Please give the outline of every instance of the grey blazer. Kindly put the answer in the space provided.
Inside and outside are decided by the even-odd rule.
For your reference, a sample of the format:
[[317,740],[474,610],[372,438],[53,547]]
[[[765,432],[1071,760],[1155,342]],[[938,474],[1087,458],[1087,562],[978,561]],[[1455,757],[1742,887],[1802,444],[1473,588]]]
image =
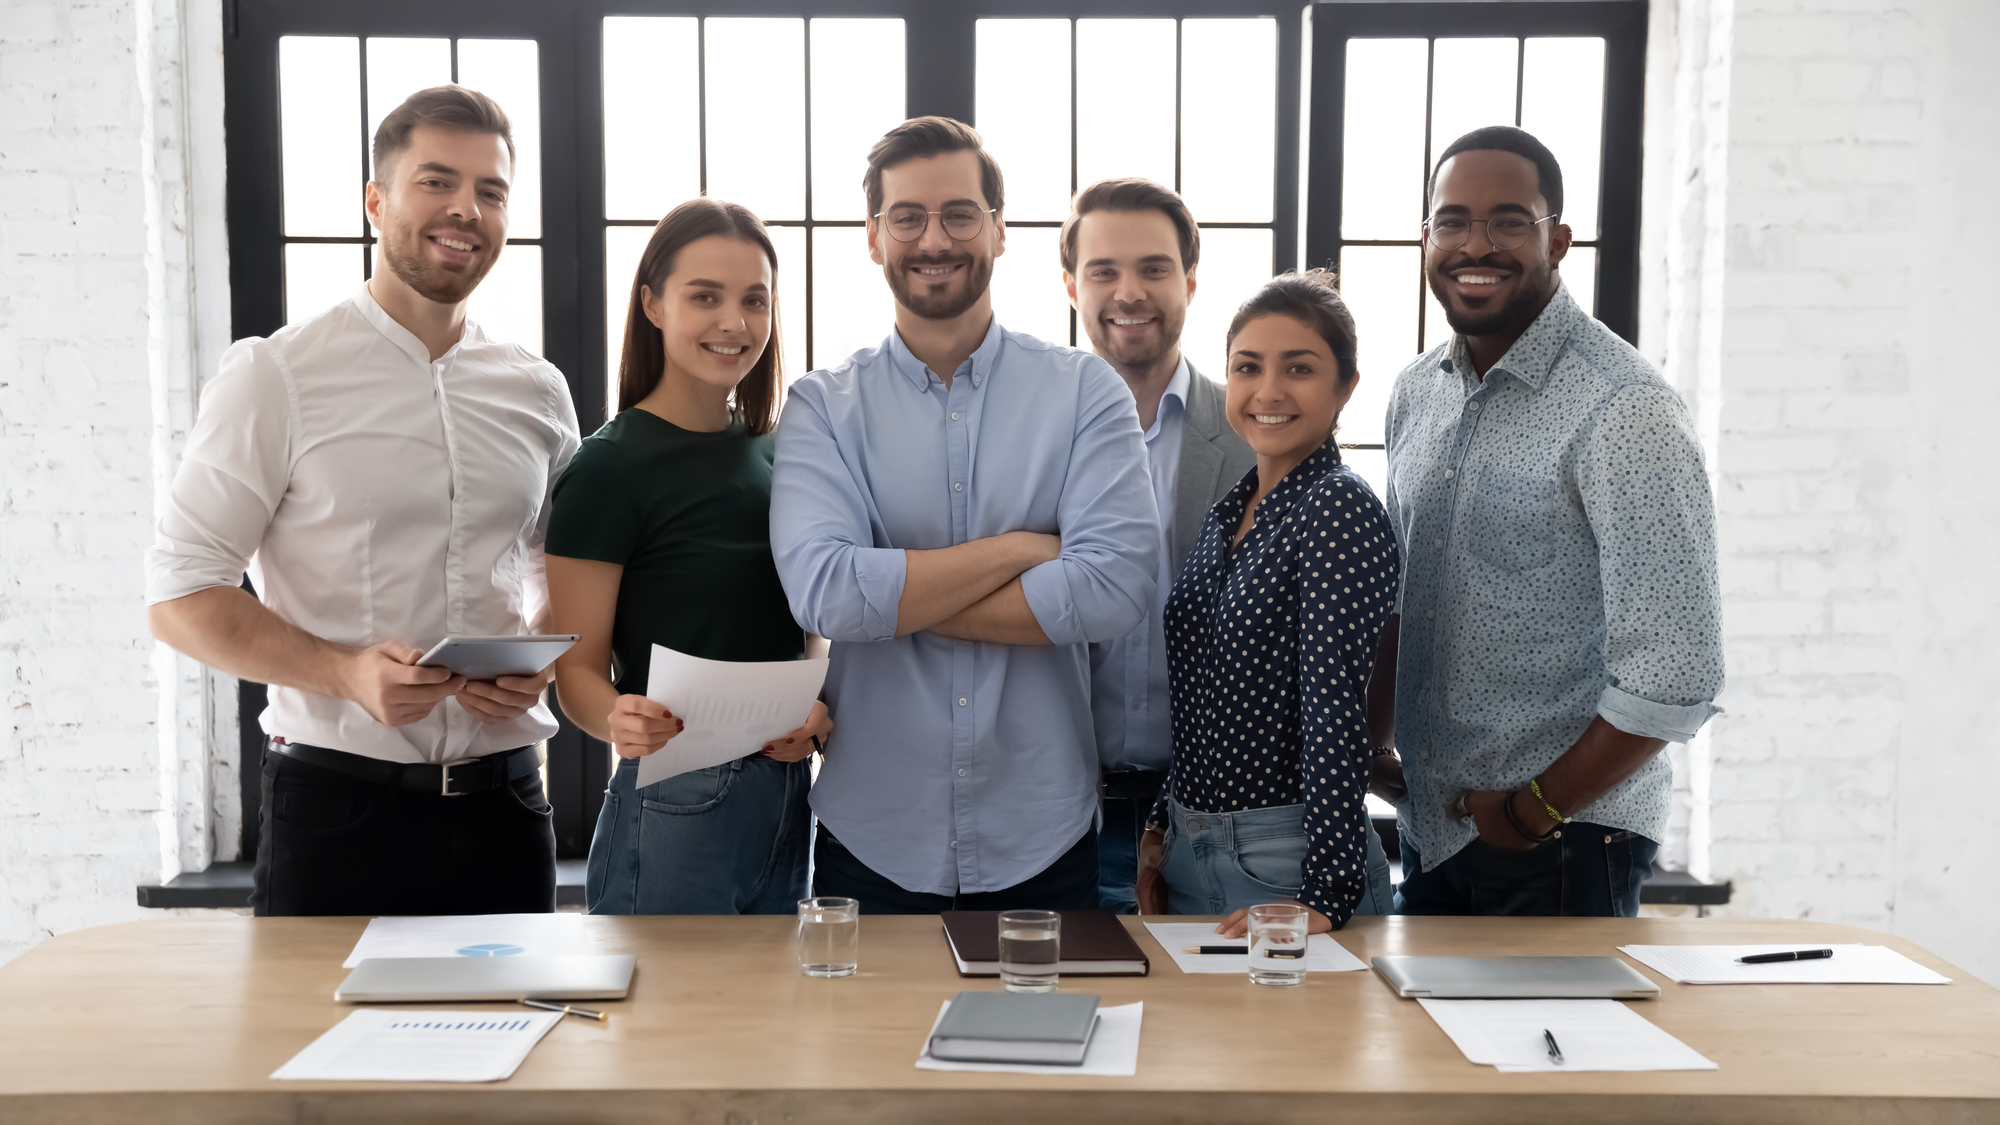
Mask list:
[[1256,464],[1255,453],[1227,423],[1224,389],[1195,370],[1190,361],[1190,379],[1187,393],[1176,492],[1171,553],[1172,572],[1177,578],[1202,529],[1208,510],[1234,487]]

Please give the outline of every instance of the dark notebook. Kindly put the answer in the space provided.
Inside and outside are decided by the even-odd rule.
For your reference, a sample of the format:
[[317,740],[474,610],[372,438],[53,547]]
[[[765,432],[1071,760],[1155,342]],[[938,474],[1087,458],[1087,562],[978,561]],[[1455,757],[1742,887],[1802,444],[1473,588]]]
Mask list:
[[[1076,976],[1149,975],[1149,960],[1113,912],[1101,910],[1059,911],[1061,918],[1059,974]],[[1000,973],[997,911],[948,911],[941,914],[947,940],[962,976],[996,976]]]

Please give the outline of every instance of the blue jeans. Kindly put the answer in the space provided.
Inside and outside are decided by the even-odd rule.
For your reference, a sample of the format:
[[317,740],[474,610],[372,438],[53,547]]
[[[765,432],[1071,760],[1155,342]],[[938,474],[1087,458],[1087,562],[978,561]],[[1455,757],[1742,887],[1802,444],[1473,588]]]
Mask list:
[[785,763],[753,757],[672,777],[635,791],[638,759],[622,759],[613,774],[596,827],[587,863],[586,900],[592,914],[791,914],[805,894],[810,819],[807,795],[811,781],[808,761]]
[[[1228,813],[1205,813],[1188,810],[1170,798],[1162,871],[1169,889],[1170,914],[1225,914],[1255,904],[1298,898],[1308,844],[1303,825],[1304,805],[1279,806]],[[1372,825],[1367,832],[1367,881],[1355,916],[1389,914],[1391,891],[1389,863]]]
[[1659,844],[1634,832],[1573,821],[1528,851],[1506,851],[1476,839],[1432,869],[1424,872],[1422,855],[1408,835],[1400,837],[1404,879],[1396,894],[1397,914],[1430,915],[1636,917],[1641,884],[1648,875]]

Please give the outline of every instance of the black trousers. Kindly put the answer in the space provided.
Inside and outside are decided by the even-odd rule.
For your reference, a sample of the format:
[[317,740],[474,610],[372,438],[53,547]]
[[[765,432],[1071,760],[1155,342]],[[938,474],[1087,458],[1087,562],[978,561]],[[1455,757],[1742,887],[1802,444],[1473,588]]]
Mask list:
[[497,789],[454,797],[371,782],[271,752],[265,755],[262,774],[262,807],[251,904],[257,916],[428,915],[553,912],[555,905],[555,849],[551,808],[544,797],[539,773],[531,773]]
[[1042,872],[1014,886],[995,891],[952,895],[940,895],[909,891],[865,865],[820,824],[815,845],[813,891],[814,895],[856,898],[863,914],[934,914],[948,910],[998,910],[1021,909],[1076,910],[1097,908],[1097,837],[1093,829]]

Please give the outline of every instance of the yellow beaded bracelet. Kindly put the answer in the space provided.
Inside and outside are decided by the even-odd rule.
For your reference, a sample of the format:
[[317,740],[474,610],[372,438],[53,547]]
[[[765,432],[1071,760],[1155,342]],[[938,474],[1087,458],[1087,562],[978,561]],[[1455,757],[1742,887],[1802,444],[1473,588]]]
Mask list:
[[1529,786],[1533,795],[1543,806],[1549,816],[1558,823],[1565,824],[1570,823],[1570,818],[1563,815],[1550,803],[1544,795],[1539,785],[1539,776],[1530,779]]

